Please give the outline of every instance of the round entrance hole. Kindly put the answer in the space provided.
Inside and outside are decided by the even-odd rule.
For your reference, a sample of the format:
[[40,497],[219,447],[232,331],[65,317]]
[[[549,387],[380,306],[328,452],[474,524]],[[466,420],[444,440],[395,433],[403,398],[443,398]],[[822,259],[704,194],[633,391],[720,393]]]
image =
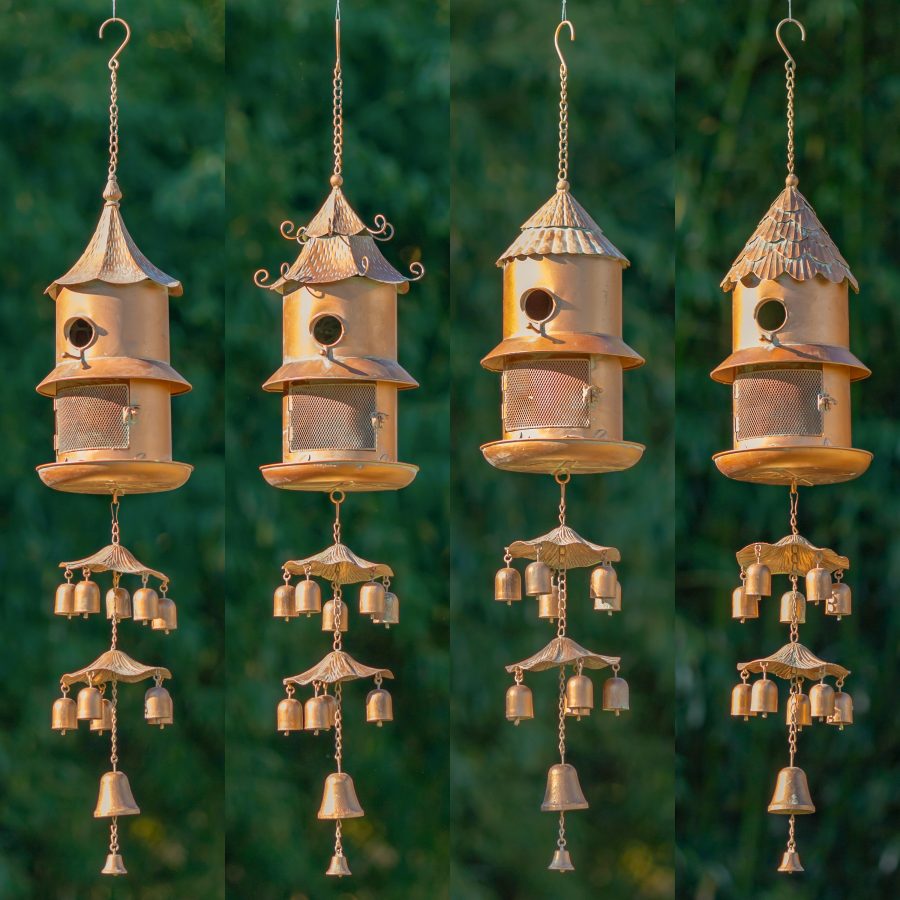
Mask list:
[[771,332],[779,329],[785,324],[787,316],[786,309],[782,301],[775,299],[770,299],[762,302],[756,309],[755,317],[759,327],[765,331]]
[[315,340],[322,346],[329,347],[336,345],[341,339],[344,333],[344,326],[340,319],[332,315],[323,315],[316,319],[312,325],[312,334]]
[[84,318],[76,318],[69,323],[66,330],[68,340],[76,349],[83,349],[92,343],[95,335],[95,328],[93,324]]
[[550,293],[542,289],[535,289],[528,292],[523,300],[523,308],[526,314],[532,321],[539,322],[546,322],[553,314],[555,309],[556,303]]

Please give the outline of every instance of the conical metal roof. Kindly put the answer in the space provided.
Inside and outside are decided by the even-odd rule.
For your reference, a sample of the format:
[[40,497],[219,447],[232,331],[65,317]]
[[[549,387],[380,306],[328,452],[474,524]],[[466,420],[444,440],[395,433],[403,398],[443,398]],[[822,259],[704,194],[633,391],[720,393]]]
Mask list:
[[556,193],[535,212],[521,227],[521,233],[497,261],[497,265],[501,266],[513,259],[542,256],[550,254],[563,255],[592,255],[620,261],[625,268],[629,265],[628,260],[603,233],[600,227],[572,195],[567,187],[557,189]]
[[171,296],[180,296],[183,291],[181,283],[152,264],[137,246],[126,227],[119,208],[122,193],[114,177],[108,181],[103,195],[105,202],[100,218],[90,242],[80,258],[67,273],[53,281],[44,291],[55,300],[61,288],[85,284],[94,281],[100,281],[113,285],[128,285],[148,280],[165,287]]
[[858,283],[844,258],[818,218],[810,203],[798,189],[796,176],[789,176],[785,188],[773,202],[721,283],[722,289],[727,292],[733,289],[738,282],[754,277],[763,280],[773,280],[785,273],[797,281],[804,281],[819,276],[838,284],[847,279],[855,291],[859,291]]

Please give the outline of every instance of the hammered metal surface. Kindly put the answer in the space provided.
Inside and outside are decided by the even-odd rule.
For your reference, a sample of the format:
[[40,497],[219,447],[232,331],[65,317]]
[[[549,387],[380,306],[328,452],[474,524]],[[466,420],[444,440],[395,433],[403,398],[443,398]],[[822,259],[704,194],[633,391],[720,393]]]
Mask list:
[[574,663],[581,661],[586,668],[595,669],[600,669],[620,663],[620,657],[607,656],[595,653],[586,649],[570,638],[566,637],[557,637],[535,654],[525,660],[510,665],[506,667],[507,672],[512,673],[519,669],[525,671],[541,671]]
[[738,671],[748,671],[752,673],[762,672],[764,668],[767,673],[788,680],[797,674],[815,681],[828,675],[838,678],[846,678],[851,672],[839,665],[821,660],[801,643],[788,643],[770,656],[737,664]]
[[341,650],[335,650],[330,653],[314,666],[300,674],[282,679],[285,685],[289,684],[306,685],[316,682],[329,684],[373,677],[379,675],[385,678],[394,679],[392,672],[385,668],[374,668],[360,663],[347,653]]
[[773,202],[721,283],[721,287],[726,292],[732,290],[737,282],[753,277],[763,280],[774,280],[785,273],[799,282],[820,276],[834,283],[840,283],[847,279],[855,291],[859,290],[858,283],[837,247],[822,225],[808,201],[795,187],[786,187]]
[[504,369],[502,379],[504,431],[511,432],[529,428],[555,427],[589,428],[590,424],[589,394],[590,384],[590,361],[586,359],[548,359],[513,362]]
[[358,556],[342,543],[332,545],[319,553],[304,559],[288,561],[282,566],[291,575],[304,575],[308,569],[312,576],[322,578],[329,582],[343,585],[367,581],[377,578],[394,576],[390,566],[370,562]]
[[561,525],[548,533],[532,540],[516,541],[509,546],[509,552],[513,558],[537,559],[539,555],[542,562],[554,569],[567,569],[594,566],[604,561],[615,562],[620,560],[619,551],[615,548],[598,545],[584,539],[567,525]]
[[376,435],[374,419],[376,412],[376,387],[374,383],[344,383],[340,384],[329,383],[317,384],[292,384],[289,391],[289,447],[292,452],[309,449],[362,450],[376,450]]
[[89,665],[72,673],[64,674],[61,679],[62,684],[69,685],[79,682],[90,683],[96,685],[113,680],[129,683],[135,683],[158,676],[169,680],[172,676],[168,669],[158,666],[147,666],[135,660],[122,651],[110,650],[105,652]]
[[716,454],[713,459],[720,472],[730,478],[741,481],[764,484],[809,486],[845,482],[860,476],[868,469],[872,459],[871,452],[850,448],[815,446],[789,446],[726,451]]
[[164,573],[151,569],[143,564],[126,548],[120,544],[109,544],[96,553],[82,559],[59,563],[60,568],[75,571],[87,569],[95,573],[110,571],[119,573],[153,577],[162,582],[168,582],[168,578]]
[[824,426],[824,415],[818,404],[818,399],[823,390],[823,371],[819,368],[772,369],[739,372],[735,377],[733,390],[734,404],[734,428],[736,439],[740,441],[761,437],[780,435],[822,435]]
[[54,404],[56,415],[56,450],[61,453],[91,449],[124,449],[129,447],[129,426],[125,413],[129,403],[129,389],[126,383],[102,383],[98,384],[85,384],[57,388]]
[[795,575],[802,577],[819,563],[830,572],[850,569],[850,560],[827,548],[818,548],[800,534],[786,536],[774,544],[759,542],[747,545],[736,554],[738,565],[743,568],[757,561],[757,547],[759,551],[759,561],[768,567],[773,575]]

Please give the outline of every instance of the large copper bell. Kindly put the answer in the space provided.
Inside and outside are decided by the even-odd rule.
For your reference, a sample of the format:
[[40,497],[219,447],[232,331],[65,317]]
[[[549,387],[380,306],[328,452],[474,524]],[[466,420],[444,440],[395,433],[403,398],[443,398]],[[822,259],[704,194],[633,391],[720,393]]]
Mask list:
[[357,798],[353,781],[349,774],[342,772],[329,774],[326,778],[322,802],[318,814],[318,818],[331,820],[362,817],[364,812]]
[[794,873],[803,872],[804,870],[800,860],[799,853],[795,850],[786,850],[783,855],[781,863],[778,868],[778,872]]
[[73,730],[77,728],[77,722],[76,705],[75,701],[67,697],[61,697],[54,701],[52,708],[51,719],[51,726],[52,730],[60,731],[63,735],[69,730]]
[[791,624],[792,620],[792,616],[796,607],[797,620],[798,624],[804,624],[806,621],[806,600],[804,596],[801,592],[787,591],[782,596],[780,602],[780,623],[785,624]]
[[790,766],[781,769],[778,775],[772,799],[768,807],[769,813],[786,815],[801,814],[811,814],[815,812],[815,807],[812,801],[805,772],[801,768],[794,766]]
[[509,604],[522,599],[522,588],[521,577],[517,569],[507,566],[498,570],[495,576],[495,600]]
[[170,695],[166,688],[156,685],[148,690],[145,695],[144,706],[144,716],[147,723],[151,725],[158,725],[161,729],[173,723],[173,703]]
[[64,582],[57,587],[54,606],[54,614],[71,618],[75,613],[75,590],[76,586],[70,582]]
[[287,584],[282,584],[275,589],[273,597],[273,617],[278,618],[282,618],[286,621],[297,615],[295,607],[295,590],[293,585]]
[[282,732],[286,736],[293,731],[299,731],[303,729],[303,706],[300,701],[294,698],[285,698],[280,701],[277,708],[277,730]]
[[361,586],[359,598],[359,611],[361,615],[368,615],[372,617],[383,614],[385,607],[385,589],[383,585],[374,581],[370,581]]
[[98,818],[140,814],[140,810],[134,799],[127,776],[121,771],[105,772],[101,778],[98,800],[94,813],[94,817]]
[[86,579],[77,583],[75,587],[74,600],[74,609],[75,613],[87,618],[89,614],[95,614],[100,612],[101,606],[100,588],[93,580]]
[[572,676],[567,680],[566,689],[565,714],[579,719],[583,716],[589,716],[594,705],[593,694],[593,685],[589,678],[582,674]]
[[622,711],[629,711],[629,690],[627,682],[623,679],[616,676],[608,679],[604,682],[602,698],[602,707],[604,711],[613,711],[618,717]]
[[757,618],[759,614],[759,601],[760,599],[758,595],[751,595],[747,593],[744,586],[737,586],[732,593],[732,618],[737,619],[742,623],[747,619]]
[[806,595],[809,602],[817,604],[822,601],[826,601],[832,596],[832,581],[830,572],[825,568],[821,566],[817,566],[809,571],[806,576]]
[[831,716],[827,720],[827,724],[834,725],[838,725],[842,731],[844,726],[853,724],[853,704],[851,696],[840,690],[834,694],[834,710]]
[[563,872],[574,871],[574,866],[571,861],[570,854],[566,848],[557,847],[550,864],[548,867],[549,870]]
[[89,686],[80,690],[77,696],[77,716],[78,720],[88,720],[100,718],[102,714],[102,698],[99,689]]
[[835,693],[833,688],[829,685],[822,682],[812,686],[809,693],[811,716],[821,721],[833,715],[835,706]]
[[158,608],[159,598],[157,593],[154,589],[147,587],[141,587],[134,593],[132,604],[134,621],[148,624],[158,616]]
[[534,719],[533,696],[530,688],[523,684],[514,684],[507,689],[505,702],[506,718],[517,726],[522,719]]
[[117,853],[109,853],[106,858],[106,862],[100,874],[116,876],[126,875],[127,871],[122,856]]
[[529,596],[538,596],[552,591],[552,573],[549,567],[539,560],[530,563],[526,568],[525,573],[525,593]]
[[127,589],[120,587],[114,587],[107,591],[105,600],[106,606],[106,619],[112,619],[114,615],[117,619],[127,619],[132,617],[132,610],[131,597]]
[[112,730],[112,701],[103,698],[101,705],[102,710],[100,718],[92,719],[90,723],[90,731],[102,735],[107,731]]
[[757,715],[751,710],[751,702],[752,686],[744,681],[734,686],[732,691],[731,702],[731,715],[735,717],[742,717],[745,721],[751,716]]
[[744,588],[747,595],[761,597],[767,597],[771,595],[771,573],[768,566],[757,562],[748,566],[746,570],[746,579],[744,583]]
[[[335,606],[335,600],[327,600],[322,609],[322,631],[329,632],[334,632]],[[342,602],[340,628],[341,633],[347,632],[349,627],[349,617],[347,604]]]
[[799,729],[812,725],[811,706],[809,697],[803,693],[790,695],[786,707],[786,724],[791,725],[792,712],[796,707],[796,724]]
[[388,630],[392,624],[399,624],[400,619],[399,600],[396,594],[386,590],[385,597],[385,607],[382,614],[373,617],[372,622],[378,624],[383,624]]
[[764,678],[753,683],[751,697],[751,714],[759,714],[765,719],[769,713],[775,713],[778,709],[778,690],[774,682]]
[[324,694],[308,699],[305,704],[304,717],[305,722],[304,727],[306,731],[313,731],[317,733],[321,730],[328,730],[334,725],[335,701],[331,695]]
[[548,619],[555,622],[559,615],[559,593],[555,586],[550,593],[538,595],[538,617],[542,619]]
[[616,572],[610,564],[604,564],[597,567],[592,571],[590,581],[590,596],[595,599],[599,599],[610,600],[616,598],[616,588],[618,581]]
[[852,614],[852,595],[850,587],[842,582],[834,583],[831,597],[826,600],[825,614],[834,616],[839,620],[844,616]]
[[167,596],[160,596],[158,602],[158,610],[157,617],[152,620],[151,627],[154,630],[161,630],[168,634],[169,632],[177,629],[177,610],[175,602]]
[[370,723],[376,723],[380,728],[384,722],[393,721],[392,698],[388,691],[381,688],[376,688],[367,694],[366,703],[366,721]]
[[306,614],[308,617],[315,613],[320,613],[322,608],[322,599],[320,585],[309,577],[299,582],[295,590],[295,610],[297,614]]
[[343,853],[332,855],[329,867],[326,872],[326,876],[343,877],[349,876],[352,874],[346,859]]
[[549,769],[545,796],[541,806],[541,811],[564,811],[588,808],[588,803],[581,789],[576,770],[572,765],[565,763],[559,763],[554,765]]

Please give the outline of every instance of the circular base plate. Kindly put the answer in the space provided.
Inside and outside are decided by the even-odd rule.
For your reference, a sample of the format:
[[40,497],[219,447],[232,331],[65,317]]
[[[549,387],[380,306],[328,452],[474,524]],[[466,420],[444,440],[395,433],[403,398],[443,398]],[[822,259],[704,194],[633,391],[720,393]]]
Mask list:
[[333,490],[352,492],[398,490],[407,486],[413,481],[418,471],[415,465],[397,462],[375,462],[352,460],[337,461],[317,461],[271,464],[259,467],[266,482],[275,487],[287,490],[329,492]]
[[135,494],[165,492],[179,488],[187,481],[193,470],[192,466],[184,463],[167,461],[129,460],[96,460],[45,464],[36,468],[44,484],[59,491],[84,494]]
[[553,474],[566,472],[573,474],[597,474],[624,470],[636,464],[645,450],[643,445],[631,442],[601,441],[574,438],[570,439],[513,439],[497,441],[482,445],[481,450],[486,460],[493,466],[499,469],[518,472]]
[[789,485],[794,482],[802,486],[807,486],[845,482],[857,478],[867,470],[872,459],[871,452],[852,448],[826,447],[787,447],[724,451],[712,457],[721,473],[730,478],[741,481],[773,485]]

